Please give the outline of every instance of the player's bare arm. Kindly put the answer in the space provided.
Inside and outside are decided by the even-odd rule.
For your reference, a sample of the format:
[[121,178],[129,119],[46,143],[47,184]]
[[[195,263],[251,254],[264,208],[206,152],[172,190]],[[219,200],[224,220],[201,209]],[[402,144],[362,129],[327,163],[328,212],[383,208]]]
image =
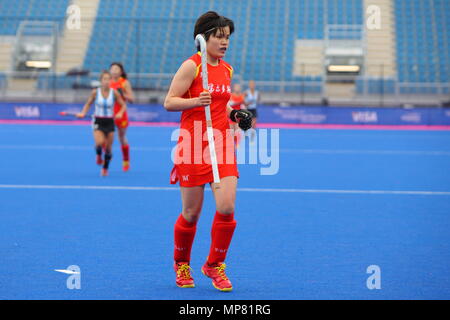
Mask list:
[[126,81],[124,85],[124,96],[126,100],[132,103],[133,101],[134,103],[135,97],[134,92],[131,85],[129,81]]
[[96,89],[93,89],[87,101],[83,107],[82,111],[75,116],[79,118],[84,118],[89,110],[91,106],[95,99],[96,93]]
[[121,109],[119,111],[115,116],[115,118],[121,119],[125,111],[127,110],[127,106],[124,100],[120,94],[119,94],[117,90],[114,90],[114,95],[117,102],[121,107]]
[[195,77],[196,71],[196,66],[194,62],[190,60],[183,63],[175,75],[170,86],[168,93],[165,99],[164,106],[167,111],[181,111],[192,108],[200,106],[205,106],[211,104],[211,96],[209,92],[202,92],[199,97],[189,98],[187,99],[182,97],[189,89]]

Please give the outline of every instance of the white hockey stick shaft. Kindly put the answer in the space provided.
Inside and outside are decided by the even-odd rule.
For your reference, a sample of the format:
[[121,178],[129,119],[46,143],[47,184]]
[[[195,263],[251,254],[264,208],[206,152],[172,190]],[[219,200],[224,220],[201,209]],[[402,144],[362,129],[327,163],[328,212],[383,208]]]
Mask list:
[[[210,104],[205,107],[205,113],[207,134],[210,154],[211,162],[213,173],[214,183],[220,183],[220,178],[218,168],[217,158],[215,148],[213,130],[211,115]],[[196,46],[200,46],[201,57],[202,71],[202,84],[204,90],[209,90],[208,83],[207,59],[206,42],[202,34],[200,34],[196,36],[195,41]]]

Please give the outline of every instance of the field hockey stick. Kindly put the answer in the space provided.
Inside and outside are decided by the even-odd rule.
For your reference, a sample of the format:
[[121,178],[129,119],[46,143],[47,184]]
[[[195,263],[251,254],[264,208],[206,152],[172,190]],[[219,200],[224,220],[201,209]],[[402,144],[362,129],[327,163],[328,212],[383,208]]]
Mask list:
[[[212,121],[211,117],[210,104],[205,107],[205,113],[207,134],[212,167],[213,173],[214,183],[219,184],[220,182],[220,175],[219,177],[217,158],[215,148],[213,130]],[[209,91],[208,86],[207,58],[206,46],[206,42],[202,34],[198,34],[195,39],[195,44],[197,47],[200,46],[201,55],[202,75],[202,81],[203,89]],[[215,186],[218,188],[220,186]]]
[[59,115],[64,116],[75,116],[79,113],[78,112],[68,111],[63,111],[59,112]]

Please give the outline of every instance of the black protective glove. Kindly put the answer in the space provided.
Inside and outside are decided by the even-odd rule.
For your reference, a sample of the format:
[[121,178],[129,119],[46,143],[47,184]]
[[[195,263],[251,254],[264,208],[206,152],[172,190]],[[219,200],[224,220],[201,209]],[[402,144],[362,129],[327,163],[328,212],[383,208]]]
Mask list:
[[230,115],[230,119],[235,122],[237,122],[239,127],[243,130],[245,131],[251,128],[252,126],[252,112],[251,114],[248,110],[242,109],[240,110],[235,110],[231,111]]

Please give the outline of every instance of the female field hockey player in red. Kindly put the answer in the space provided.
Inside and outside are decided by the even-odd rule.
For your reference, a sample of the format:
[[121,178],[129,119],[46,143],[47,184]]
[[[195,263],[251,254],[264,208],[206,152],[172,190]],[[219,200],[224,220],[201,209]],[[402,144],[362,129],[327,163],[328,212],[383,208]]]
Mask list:
[[[134,102],[134,94],[130,83],[127,78],[127,75],[122,64],[119,62],[113,62],[110,66],[110,71],[112,78],[110,86],[121,94],[122,98],[127,102]],[[118,135],[121,146],[122,153],[123,157],[123,171],[128,171],[130,166],[130,159],[129,152],[130,149],[126,135],[127,129],[129,125],[128,116],[127,112],[124,112],[122,117],[116,118],[115,123],[118,129]],[[114,114],[117,114],[122,107],[116,102],[114,109]]]
[[[174,76],[163,106],[169,111],[182,111],[180,131],[188,132],[179,137],[176,154],[183,158],[182,162],[176,159],[171,175],[171,184],[179,181],[182,201],[182,212],[175,223],[174,234],[174,267],[176,274],[176,284],[180,287],[194,287],[194,281],[190,272],[190,258],[192,245],[196,231],[196,225],[200,215],[203,201],[205,184],[210,184],[214,194],[216,210],[211,232],[211,245],[209,255],[201,270],[203,274],[212,279],[213,286],[220,291],[232,291],[232,284],[226,275],[224,262],[236,225],[234,218],[235,200],[238,174],[235,155],[235,148],[228,121],[229,117],[244,130],[251,128],[251,114],[244,110],[233,110],[227,104],[230,98],[231,88],[232,67],[222,59],[229,45],[229,38],[234,30],[234,22],[211,11],[200,16],[195,24],[194,38],[199,34],[203,35],[206,41],[207,51],[209,92],[203,89],[202,82],[201,52],[196,53],[184,62]],[[210,104],[220,178],[220,188],[214,183],[211,162],[209,155],[207,139],[203,139],[206,130],[205,107]],[[220,161],[221,157],[232,152],[233,161]],[[230,140],[231,144],[223,141]]]
[[[116,90],[110,88],[111,74],[107,71],[103,71],[100,78],[101,85],[98,89],[93,89],[88,99],[81,112],[76,115],[79,118],[84,118],[91,107],[92,103],[95,103],[94,117],[93,121],[95,148],[97,156],[97,164],[102,165],[101,176],[107,176],[110,161],[112,157],[112,147],[115,128],[114,121],[121,118],[126,111],[126,105],[121,96]],[[120,106],[120,110],[114,115],[113,107],[116,103]],[[102,150],[104,146],[105,152],[104,159],[102,159]]]

